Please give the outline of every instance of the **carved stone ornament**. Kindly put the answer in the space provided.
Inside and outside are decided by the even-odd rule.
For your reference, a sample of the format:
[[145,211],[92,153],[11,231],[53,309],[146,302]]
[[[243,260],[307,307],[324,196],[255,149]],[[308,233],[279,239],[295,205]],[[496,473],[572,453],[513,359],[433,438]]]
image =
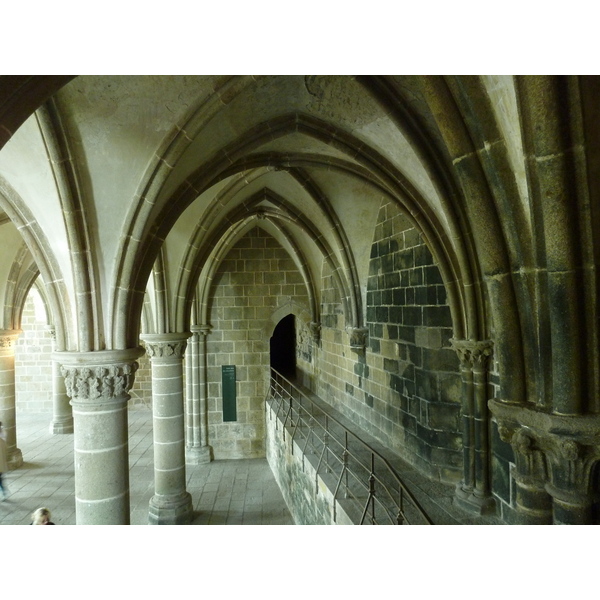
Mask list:
[[187,340],[181,341],[159,342],[146,342],[146,351],[149,357],[154,358],[183,358],[187,344]]
[[523,429],[519,429],[512,437],[512,444],[515,450],[523,454],[527,454],[532,453],[535,441],[533,437],[527,433]]
[[581,447],[578,443],[573,440],[562,440],[560,443],[560,451],[562,455],[566,460],[571,461],[577,460],[581,454]]
[[368,329],[364,328],[349,328],[348,332],[350,336],[350,347],[354,349],[359,349],[364,350],[366,346],[368,333]]
[[471,340],[463,340],[451,339],[450,341],[452,346],[457,353],[461,362],[469,366],[485,366],[488,360],[493,355],[493,342],[490,340],[479,341]]
[[10,350],[14,349],[18,340],[19,334],[20,336],[21,331],[9,332],[5,331],[0,334],[0,350]]
[[125,396],[132,387],[134,382],[135,373],[138,367],[138,362],[133,363],[103,366],[61,366],[61,372],[65,379],[66,394],[72,399],[85,400],[110,399]]
[[318,344],[320,340],[321,332],[321,327],[320,323],[314,322],[310,322],[309,326],[313,342]]
[[498,424],[498,434],[501,440],[506,443],[511,443],[514,433],[514,429],[508,427],[504,425]]

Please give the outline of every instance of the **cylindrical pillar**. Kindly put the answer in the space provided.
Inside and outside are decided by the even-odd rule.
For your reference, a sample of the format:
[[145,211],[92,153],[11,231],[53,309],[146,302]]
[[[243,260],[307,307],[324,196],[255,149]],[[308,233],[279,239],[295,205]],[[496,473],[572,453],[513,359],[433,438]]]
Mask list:
[[[69,397],[66,390],[65,381],[61,371],[61,366],[53,356],[52,363],[52,387],[53,409],[53,418],[50,427],[50,433],[55,434],[70,434],[74,432],[73,421],[73,415]],[[52,339],[52,348],[54,354],[56,351],[56,332],[54,327],[50,327],[49,331]]]
[[191,465],[206,464],[212,460],[212,448],[208,445],[207,422],[207,381],[206,352],[207,336],[211,329],[210,324],[200,326],[191,326],[192,336],[188,355],[186,351],[186,362],[189,361],[188,376],[190,380],[188,384],[188,400],[187,404],[188,432],[186,450],[186,463]]
[[456,488],[456,502],[467,510],[481,514],[494,512],[496,508],[494,499],[491,494],[489,455],[489,414],[487,403],[488,362],[492,352],[492,342],[487,340],[481,341],[452,339],[452,345],[458,354],[461,364],[461,374],[463,385],[462,413],[463,429],[463,478]]
[[488,398],[487,375],[487,358],[481,351],[473,365],[473,425],[474,485],[474,494],[477,498],[486,499],[491,496],[490,476],[489,435],[490,420],[487,402]]
[[463,493],[472,495],[475,485],[474,433],[474,387],[472,366],[471,362],[461,361],[462,399],[461,415],[462,425],[463,470],[462,489]]
[[74,428],[74,447],[76,522],[83,525],[130,524],[127,400],[131,397],[127,394],[134,382],[134,375],[138,365],[135,361],[143,352],[142,347],[125,350],[86,352],[82,353],[60,352],[55,355],[56,360],[62,365],[61,370],[65,378],[65,386],[73,408]]
[[508,427],[499,427],[499,434],[502,440],[511,442],[515,459],[515,470],[514,474],[516,491],[515,505],[516,511],[516,519],[519,524],[550,524],[552,520],[552,500],[545,487],[546,460],[534,435],[522,428],[518,428],[513,434]]
[[550,480],[545,486],[552,498],[553,524],[576,525],[588,525],[593,523],[593,471],[598,458],[597,450],[594,445],[583,444],[571,437],[558,435],[554,435],[550,438],[548,457]]
[[185,462],[185,431],[183,389],[183,358],[189,333],[181,334],[149,334],[142,337],[146,345],[146,350],[151,359],[152,371],[155,493],[150,501],[149,510],[149,524],[186,524],[192,519],[193,511],[191,495],[186,491]]
[[8,457],[9,469],[15,469],[23,465],[22,451],[17,447],[16,416],[15,373],[15,346],[18,338],[22,331],[18,330],[0,330],[0,419],[6,438]]
[[588,525],[593,523],[593,517],[592,513],[593,501],[591,494],[580,490],[562,490],[549,485],[546,487],[552,496],[553,522],[556,525]]

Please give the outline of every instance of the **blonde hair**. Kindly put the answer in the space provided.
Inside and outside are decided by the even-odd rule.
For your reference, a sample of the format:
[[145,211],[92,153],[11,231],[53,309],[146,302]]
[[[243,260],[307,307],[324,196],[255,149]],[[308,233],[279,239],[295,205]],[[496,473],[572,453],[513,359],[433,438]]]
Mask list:
[[32,524],[36,525],[40,525],[45,520],[49,522],[51,518],[51,514],[48,508],[42,507],[36,510],[32,515]]

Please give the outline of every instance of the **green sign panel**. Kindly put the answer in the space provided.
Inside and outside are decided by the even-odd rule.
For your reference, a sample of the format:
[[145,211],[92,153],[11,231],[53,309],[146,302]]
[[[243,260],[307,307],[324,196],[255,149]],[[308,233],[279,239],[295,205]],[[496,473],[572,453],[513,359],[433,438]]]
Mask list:
[[222,389],[223,411],[223,421],[226,422],[237,421],[236,391],[236,369],[235,365],[222,365]]

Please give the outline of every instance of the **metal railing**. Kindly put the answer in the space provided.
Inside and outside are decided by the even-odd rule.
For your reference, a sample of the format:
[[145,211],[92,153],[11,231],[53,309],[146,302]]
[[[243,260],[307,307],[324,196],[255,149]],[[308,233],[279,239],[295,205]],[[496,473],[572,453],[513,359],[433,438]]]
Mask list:
[[383,456],[352,432],[277,371],[272,370],[270,389],[267,398],[271,418],[276,417],[275,428],[281,423],[284,442],[287,435],[291,436],[293,454],[295,444],[301,449],[303,469],[305,460],[310,460],[315,468],[315,493],[318,493],[318,476],[324,481],[332,491],[334,500],[334,521],[336,517],[336,500],[351,517],[353,521],[359,524],[433,524],[412,493],[406,488],[397,472]]

